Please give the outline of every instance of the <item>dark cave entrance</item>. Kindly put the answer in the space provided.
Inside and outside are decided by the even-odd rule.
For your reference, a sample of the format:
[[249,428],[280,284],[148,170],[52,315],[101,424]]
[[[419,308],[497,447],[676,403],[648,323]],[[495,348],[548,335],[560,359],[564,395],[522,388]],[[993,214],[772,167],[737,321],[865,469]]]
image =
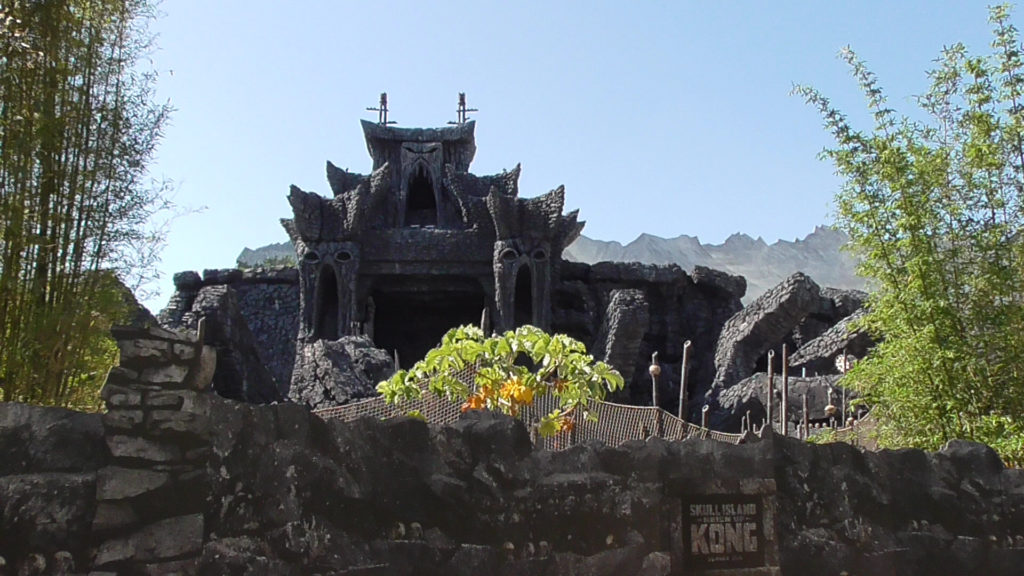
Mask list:
[[469,278],[438,279],[422,278],[404,278],[378,284],[372,295],[374,306],[373,333],[376,346],[392,353],[397,350],[401,368],[409,368],[417,361],[423,358],[428,351],[439,344],[442,337],[450,328],[465,324],[478,324],[485,302],[485,294],[480,283]]
[[425,166],[419,164],[409,179],[407,191],[406,225],[411,226],[417,225],[422,226],[437,226],[437,206],[433,183]]
[[529,266],[525,265],[519,267],[516,278],[514,292],[514,319],[515,327],[532,324],[533,320],[533,291],[532,272]]
[[325,340],[337,340],[339,336],[338,318],[339,314],[338,284],[337,277],[332,267],[326,266],[321,269],[315,292],[316,304],[314,308],[315,317],[314,338]]

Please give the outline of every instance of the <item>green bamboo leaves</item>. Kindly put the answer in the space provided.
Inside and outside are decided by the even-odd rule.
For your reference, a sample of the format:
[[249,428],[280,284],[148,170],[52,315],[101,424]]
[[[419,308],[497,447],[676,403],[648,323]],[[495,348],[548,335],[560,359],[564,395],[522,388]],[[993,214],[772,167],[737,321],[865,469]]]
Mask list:
[[990,10],[993,54],[972,57],[961,43],[945,49],[936,61],[928,91],[917,99],[922,112],[911,118],[890,110],[875,77],[849,48],[841,52],[864,93],[876,123],[870,131],[858,130],[815,89],[798,85],[793,91],[819,110],[837,145],[822,152],[846,181],[836,198],[837,225],[851,236],[851,249],[863,259],[859,272],[874,283],[864,326],[881,339],[881,343],[845,377],[846,384],[859,389],[874,406],[884,445],[935,448],[951,438],[963,438],[990,443],[1011,463],[1024,464],[1024,231],[1024,70],[1021,42],[1005,5]]
[[153,103],[155,77],[137,64],[149,52],[151,38],[146,29],[154,7],[145,0],[17,0],[0,7],[0,399],[94,409],[99,407],[98,390],[117,355],[108,328],[127,311],[119,279],[135,287],[152,276],[163,235],[151,226],[151,216],[166,206],[161,185],[150,185],[146,167],[153,155],[170,108]]

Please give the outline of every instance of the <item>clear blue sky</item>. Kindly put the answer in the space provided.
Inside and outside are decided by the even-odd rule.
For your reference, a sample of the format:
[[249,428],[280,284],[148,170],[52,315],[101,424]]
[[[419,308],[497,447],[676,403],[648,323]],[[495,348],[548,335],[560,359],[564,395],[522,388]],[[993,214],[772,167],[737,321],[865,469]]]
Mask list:
[[491,174],[522,163],[521,194],[531,197],[565,184],[568,209],[579,209],[589,237],[626,243],[644,232],[672,238],[685,233],[716,244],[737,231],[770,241],[802,237],[830,219],[831,199],[839,184],[830,165],[816,159],[828,140],[816,111],[788,93],[795,82],[815,85],[866,128],[863,99],[836,53],[850,44],[877,74],[895,108],[908,111],[927,84],[925,73],[944,45],[963,40],[974,52],[988,51],[987,3],[974,1],[874,1],[468,2],[303,2],[166,0],[155,26],[160,50],[153,55],[161,95],[176,108],[152,173],[176,181],[177,202],[206,210],[175,221],[162,261],[161,295],[146,301],[154,311],[166,304],[174,271],[231,267],[240,250],[286,239],[277,219],[291,215],[286,196],[290,184],[327,195],[325,160],[364,174],[371,168],[359,124],[382,91],[389,92],[392,118],[405,127],[438,126],[454,119],[458,91],[466,92],[477,123],[474,174]]

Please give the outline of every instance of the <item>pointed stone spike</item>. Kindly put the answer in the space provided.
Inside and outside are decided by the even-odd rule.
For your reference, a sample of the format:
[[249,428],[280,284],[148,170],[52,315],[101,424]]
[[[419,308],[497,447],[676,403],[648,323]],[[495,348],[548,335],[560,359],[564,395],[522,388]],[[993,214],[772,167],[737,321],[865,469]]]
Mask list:
[[481,317],[480,328],[484,335],[486,336],[490,333],[491,327],[490,308],[485,306],[482,312]]

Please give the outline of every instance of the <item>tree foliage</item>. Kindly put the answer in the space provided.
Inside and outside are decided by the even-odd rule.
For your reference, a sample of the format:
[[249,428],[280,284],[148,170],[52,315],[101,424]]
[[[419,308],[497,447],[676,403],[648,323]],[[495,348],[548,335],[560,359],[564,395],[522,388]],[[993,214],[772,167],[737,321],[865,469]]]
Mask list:
[[0,384],[2,399],[80,407],[96,406],[96,393],[117,353],[108,335],[109,326],[126,311],[116,282],[126,281],[133,289],[152,277],[162,236],[150,223],[153,215],[168,206],[162,198],[163,186],[150,183],[146,170],[169,112],[169,106],[153,104],[155,73],[143,71],[139,61],[150,49],[149,23],[154,9],[147,0],[17,0],[0,7]]
[[[608,392],[620,389],[625,385],[622,376],[607,364],[594,360],[579,341],[563,334],[550,335],[532,326],[522,326],[513,331],[485,338],[482,330],[472,326],[463,326],[451,330],[444,336],[440,345],[432,350],[409,371],[400,370],[389,380],[379,384],[378,389],[388,402],[393,403],[421,397],[422,390],[417,383],[428,380],[431,393],[462,403],[462,410],[490,409],[516,416],[522,407],[531,405],[537,397],[548,394],[558,399],[558,408],[541,418],[539,429],[540,435],[549,436],[572,429],[578,418],[592,417],[589,409],[591,402],[603,399]],[[478,365],[474,390],[455,377],[453,372]]]
[[823,153],[846,181],[837,196],[837,225],[850,235],[853,250],[863,258],[859,272],[874,283],[864,327],[884,340],[846,376],[845,382],[862,391],[875,407],[881,441],[886,445],[934,448],[955,437],[993,444],[1008,462],[1024,464],[1024,236],[1024,68],[1021,43],[1006,5],[989,9],[993,32],[992,53],[972,56],[961,43],[945,48],[929,75],[931,83],[926,93],[916,99],[921,110],[912,118],[891,110],[875,77],[849,48],[841,53],[867,98],[875,122],[871,131],[859,131],[814,88],[799,86],[794,90],[819,109],[837,144]]

